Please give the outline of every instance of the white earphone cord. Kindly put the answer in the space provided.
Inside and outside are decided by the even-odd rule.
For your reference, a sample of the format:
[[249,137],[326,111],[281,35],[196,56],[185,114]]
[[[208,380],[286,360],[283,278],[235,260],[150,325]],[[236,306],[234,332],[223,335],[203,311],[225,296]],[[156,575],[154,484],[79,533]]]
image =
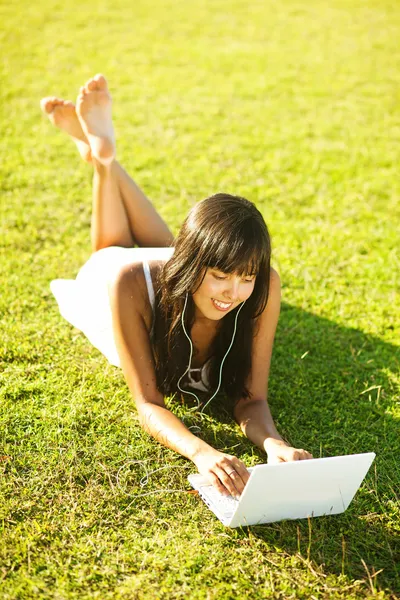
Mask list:
[[[179,379],[177,383],[177,387],[181,392],[186,393],[192,396],[196,399],[199,407],[200,405],[200,401],[196,394],[187,390],[185,390],[180,387],[180,383],[184,376],[189,372],[191,364],[193,352],[193,345],[191,339],[186,330],[184,322],[184,317],[185,311],[187,306],[188,294],[186,294],[185,302],[181,317],[183,330],[185,335],[189,342],[190,346],[190,350],[189,361],[188,366],[186,370]],[[200,412],[203,412],[210,402],[212,401],[219,391],[221,385],[222,379],[222,369],[226,358],[228,354],[232,347],[236,333],[238,316],[245,303],[245,300],[241,305],[235,316],[234,329],[232,338],[228,349],[221,362],[219,376],[219,380],[218,384],[217,389],[211,397],[206,403],[203,407]]]

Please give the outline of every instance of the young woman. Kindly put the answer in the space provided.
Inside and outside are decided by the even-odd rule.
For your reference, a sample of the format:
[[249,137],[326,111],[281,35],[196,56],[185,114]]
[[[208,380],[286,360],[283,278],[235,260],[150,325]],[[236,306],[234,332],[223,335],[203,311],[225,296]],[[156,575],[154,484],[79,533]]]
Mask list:
[[[206,393],[206,405],[221,389],[232,403],[234,418],[248,438],[267,453],[269,463],[313,458],[309,452],[287,445],[275,427],[267,402],[267,385],[274,337],[280,309],[280,282],[278,274],[270,266],[270,239],[264,220],[254,205],[245,199],[227,194],[217,194],[200,202],[190,211],[175,241],[166,224],[143,193],[116,160],[110,96],[105,78],[97,74],[81,88],[76,105],[53,97],[44,98],[40,106],[54,124],[67,132],[74,140],[82,157],[94,167],[91,237],[94,254],[82,268],[75,282],[82,293],[80,299],[69,297],[63,310],[56,282],[52,288],[67,319],[85,331],[85,323],[91,322],[92,330],[88,337],[114,364],[120,364],[137,406],[142,427],[161,443],[190,459],[220,492],[239,497],[249,476],[244,463],[237,458],[219,451],[194,435],[165,405],[164,396],[180,391],[194,394],[199,390]],[[75,317],[67,313],[75,305]],[[96,310],[99,319],[92,320]]]

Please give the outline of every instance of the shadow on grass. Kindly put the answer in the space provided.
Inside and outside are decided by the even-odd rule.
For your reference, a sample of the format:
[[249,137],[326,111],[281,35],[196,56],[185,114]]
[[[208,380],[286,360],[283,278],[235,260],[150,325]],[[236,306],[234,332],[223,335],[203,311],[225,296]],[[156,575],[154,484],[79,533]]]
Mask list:
[[[269,389],[270,406],[279,430],[293,446],[306,448],[316,457],[375,451],[377,456],[364,483],[346,513],[333,517],[324,517],[311,520],[289,521],[241,529],[242,536],[259,536],[268,546],[277,547],[291,554],[298,553],[310,560],[309,565],[323,565],[324,573],[344,574],[352,578],[372,578],[372,583],[395,593],[400,590],[400,577],[398,569],[400,546],[396,532],[399,515],[398,494],[400,487],[400,467],[397,459],[400,454],[399,419],[394,415],[395,379],[399,372],[399,348],[356,330],[347,328],[289,305],[283,305],[275,343]],[[228,423],[230,419],[225,411],[215,404],[207,410],[209,417],[202,420],[200,425],[194,416],[193,423],[201,426],[203,439],[220,448],[242,457],[255,451],[249,441],[235,434],[230,427],[218,427],[218,423]],[[265,455],[259,451],[259,462],[265,462]],[[382,568],[381,574],[374,576]]]

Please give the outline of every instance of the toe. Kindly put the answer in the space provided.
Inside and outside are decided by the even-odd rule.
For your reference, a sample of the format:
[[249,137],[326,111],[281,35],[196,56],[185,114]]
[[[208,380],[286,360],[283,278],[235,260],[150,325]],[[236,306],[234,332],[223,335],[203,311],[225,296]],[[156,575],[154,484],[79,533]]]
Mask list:
[[48,97],[45,97],[40,100],[40,106],[42,111],[45,112],[49,112],[50,108],[50,100],[52,100]]
[[89,86],[93,79],[92,77],[91,79],[87,80],[85,84],[80,90],[83,90],[84,93],[88,93],[90,90],[89,91]]
[[95,75],[94,79],[96,83],[97,89],[104,90],[108,89],[107,88],[107,82],[105,78],[102,74],[98,74],[96,75]]
[[88,81],[86,86],[89,91],[92,91],[96,89],[97,88],[97,84],[95,80],[92,77],[92,79]]
[[88,92],[86,88],[84,87],[80,87],[78,95],[78,98],[81,102],[85,96]]
[[45,97],[40,101],[40,105],[43,111],[47,113],[51,113],[57,105],[58,104],[57,99],[56,97]]

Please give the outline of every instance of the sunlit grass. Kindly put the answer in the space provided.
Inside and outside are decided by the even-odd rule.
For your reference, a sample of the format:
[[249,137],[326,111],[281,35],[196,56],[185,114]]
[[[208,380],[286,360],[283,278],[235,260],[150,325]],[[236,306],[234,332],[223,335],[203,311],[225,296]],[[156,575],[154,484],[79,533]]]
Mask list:
[[[61,4],[18,2],[0,6],[2,55],[1,68],[1,288],[0,459],[1,479],[0,598],[100,598],[252,598],[394,598],[400,593],[398,536],[400,527],[398,294],[399,152],[400,122],[398,82],[400,8],[391,0],[317,2],[169,1]],[[279,429],[292,443],[322,456],[375,450],[377,458],[348,512],[335,517],[280,523],[241,530],[227,530],[189,490],[186,478],[193,465],[143,434],[122,375],[59,316],[48,284],[54,277],[73,277],[90,252],[90,167],[79,162],[75,147],[39,115],[39,98],[53,94],[73,99],[82,83],[99,70],[107,75],[113,96],[119,159],[138,181],[176,232],[190,205],[213,192],[226,191],[249,197],[262,210],[273,237],[274,263],[283,281],[283,307],[275,345],[269,392],[271,407]],[[241,457],[249,465],[265,460],[225,414],[191,417],[206,440]],[[187,420],[186,407],[171,400],[171,409]]]

